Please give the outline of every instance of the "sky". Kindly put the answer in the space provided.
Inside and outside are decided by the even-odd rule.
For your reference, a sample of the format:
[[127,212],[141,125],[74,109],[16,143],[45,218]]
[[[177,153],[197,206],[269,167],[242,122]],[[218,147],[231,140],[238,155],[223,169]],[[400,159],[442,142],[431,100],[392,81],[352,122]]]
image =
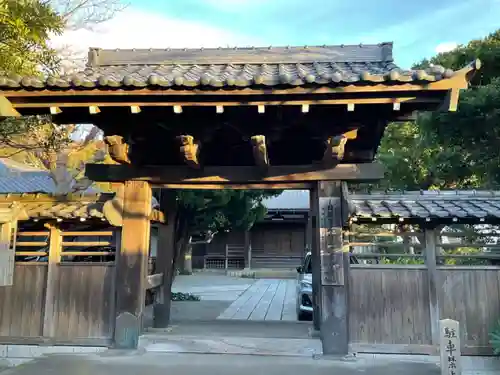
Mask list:
[[243,46],[269,46],[377,43],[382,42],[394,42],[394,59],[399,66],[406,68],[426,57],[431,57],[437,53],[449,50],[458,44],[466,43],[472,39],[481,38],[500,27],[500,0],[185,0],[129,0],[127,8],[112,19],[89,30],[69,31],[53,40],[56,46],[69,46],[74,53],[86,53],[89,47],[114,48],[175,48]]

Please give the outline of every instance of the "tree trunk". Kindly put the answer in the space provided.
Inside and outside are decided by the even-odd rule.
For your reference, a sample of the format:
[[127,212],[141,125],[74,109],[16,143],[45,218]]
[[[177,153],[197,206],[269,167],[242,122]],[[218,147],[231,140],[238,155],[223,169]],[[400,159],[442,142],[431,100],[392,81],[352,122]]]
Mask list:
[[179,211],[178,214],[176,229],[176,250],[174,266],[182,274],[189,272],[191,272],[190,269],[186,269],[186,263],[185,261],[186,257],[186,253],[189,247],[189,231],[188,222]]

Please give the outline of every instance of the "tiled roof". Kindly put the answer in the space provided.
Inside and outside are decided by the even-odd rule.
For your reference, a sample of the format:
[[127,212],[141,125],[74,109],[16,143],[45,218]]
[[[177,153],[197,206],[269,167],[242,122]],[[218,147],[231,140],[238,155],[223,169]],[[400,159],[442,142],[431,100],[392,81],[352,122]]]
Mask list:
[[[479,219],[500,219],[500,191],[426,191],[395,193],[387,193],[377,192],[370,194],[348,194],[350,215],[359,219],[386,218],[423,219],[466,219],[470,220]],[[276,197],[266,199],[262,202],[270,210],[309,210],[309,192],[305,190],[288,190]]]
[[56,89],[60,90],[77,88],[86,89],[135,88],[191,88],[196,87],[219,88],[266,86],[334,85],[382,83],[393,84],[412,82],[432,82],[453,76],[455,72],[437,65],[425,70],[412,71],[400,69],[392,60],[392,43],[384,43],[376,45],[363,45],[308,47],[224,48],[217,49],[113,50],[90,49],[88,67],[80,73],[60,77],[52,76],[45,78],[12,76],[0,78],[0,89]]
[[349,201],[351,216],[359,218],[384,218],[425,219],[429,220],[434,219],[479,219],[479,221],[490,219],[500,219],[500,191],[434,191],[395,193],[388,194],[380,193],[365,195],[351,195]]

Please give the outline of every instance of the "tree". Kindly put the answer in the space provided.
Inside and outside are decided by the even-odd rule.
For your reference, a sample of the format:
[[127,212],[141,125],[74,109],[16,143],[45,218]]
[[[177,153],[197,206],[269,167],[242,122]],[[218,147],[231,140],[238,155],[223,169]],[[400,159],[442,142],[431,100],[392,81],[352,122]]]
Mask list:
[[41,65],[50,71],[56,70],[58,60],[55,51],[48,44],[50,33],[59,34],[63,31],[64,21],[47,2],[36,0],[0,0],[0,75],[17,74],[21,75],[30,74],[39,74]]
[[267,210],[262,203],[263,198],[280,195],[281,191],[251,190],[247,191],[241,190],[184,190],[177,192],[176,233],[176,252],[174,266],[187,273],[191,272],[191,262],[189,256],[187,263],[185,255],[190,253],[189,238],[194,235],[211,236],[223,231],[240,230],[250,230],[254,223],[264,218]]
[[432,64],[437,65],[456,70],[462,68],[475,59],[479,58],[482,63],[482,67],[479,73],[472,79],[472,86],[488,85],[494,77],[500,77],[500,29],[482,39],[474,40],[465,45],[460,45],[456,48],[448,52],[438,54],[430,59],[425,59],[414,65],[415,70],[425,68]]
[[461,93],[458,111],[445,113],[420,113],[415,123],[391,124],[387,128],[379,150],[378,158],[387,166],[388,172],[387,179],[376,187],[403,189],[456,188],[494,188],[500,185],[498,132],[498,125],[500,117],[500,29],[483,39],[472,41],[449,52],[439,54],[429,60],[424,60],[413,67],[424,68],[432,64],[438,64],[451,69],[460,69],[475,58],[479,58],[483,63],[483,69],[472,79],[472,88]]

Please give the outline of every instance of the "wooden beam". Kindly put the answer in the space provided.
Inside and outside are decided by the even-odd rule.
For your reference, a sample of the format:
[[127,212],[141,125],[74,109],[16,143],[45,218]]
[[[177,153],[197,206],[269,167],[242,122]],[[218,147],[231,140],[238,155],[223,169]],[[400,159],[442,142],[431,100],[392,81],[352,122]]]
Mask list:
[[337,163],[343,160],[345,153],[345,146],[348,140],[357,139],[358,128],[339,135],[333,136],[328,137],[326,142],[327,146],[322,160],[324,164],[329,165],[333,163]]
[[378,163],[362,163],[360,164],[339,164],[332,168],[325,168],[320,165],[282,166],[269,166],[266,176],[262,176],[261,169],[257,167],[239,166],[230,167],[224,166],[212,166],[197,170],[188,167],[176,166],[138,166],[95,164],[87,164],[85,173],[88,178],[97,182],[116,182],[133,180],[142,181],[148,181],[155,184],[224,184],[277,183],[294,183],[325,180],[366,181],[380,180],[384,175],[384,167]]
[[269,165],[269,160],[267,151],[266,138],[264,135],[256,135],[251,137],[252,148],[254,160],[256,165],[262,168],[268,169]]
[[137,105],[133,105],[129,108],[131,108],[131,113],[136,114],[140,113],[141,111],[141,107]]
[[113,135],[115,136],[108,136],[104,138],[105,142],[108,147],[108,151],[112,159],[116,162],[122,164],[130,164],[130,160],[128,155],[129,149],[129,145],[123,142],[123,136]]
[[62,111],[60,108],[61,107],[54,106],[52,107],[50,107],[50,114],[52,115],[56,115],[63,112]]
[[101,112],[100,108],[98,108],[100,107],[96,105],[93,105],[89,106],[89,113],[92,114],[97,114]]
[[123,227],[122,225],[119,253],[117,257],[116,272],[116,304],[115,313],[116,318],[114,334],[115,347],[119,349],[136,349],[138,345],[138,340],[142,330],[142,320],[144,311],[147,275],[147,269],[150,239],[150,223],[152,191],[148,182],[130,181],[124,184]]
[[157,274],[148,275],[147,277],[146,288],[148,289],[152,289],[157,288],[163,285],[163,273],[155,273]]
[[4,96],[0,96],[0,117],[19,117],[20,113],[15,109],[10,101]]
[[[89,97],[88,100],[92,100],[94,107],[100,111],[100,108],[115,107],[133,107],[137,108],[146,107],[173,107],[175,113],[181,114],[183,107],[216,107],[216,113],[223,113],[225,106],[235,106],[239,107],[246,106],[257,106],[258,113],[265,113],[265,106],[301,106],[301,110],[305,113],[309,111],[311,105],[347,105],[349,111],[354,110],[355,104],[362,105],[381,105],[385,104],[390,105],[394,104],[394,101],[409,103],[433,103],[438,104],[443,101],[438,98],[432,98],[412,96],[389,96],[385,97],[382,93],[380,97],[370,98],[359,98],[313,99],[309,100],[299,99],[256,101],[250,99],[243,101],[231,100],[223,101],[219,98],[215,97],[216,101],[185,101],[181,100],[177,101],[165,101],[163,97],[156,101],[139,101],[122,96],[123,99],[119,101],[114,100],[110,101],[105,100],[112,97],[103,98],[98,103],[94,97]],[[33,108],[48,108],[56,106],[63,108],[75,108],[88,107],[88,103],[81,100],[71,101],[75,98],[64,98],[64,101],[56,101],[49,97],[50,101],[44,102],[38,101],[31,103],[25,99],[21,102],[13,102],[12,105],[14,109]]]
[[180,183],[167,183],[155,184],[155,187],[160,187],[168,189],[202,190],[260,190],[264,189],[269,190],[276,190],[299,189],[306,190],[310,188],[311,184],[307,182],[292,182],[288,183],[258,183],[236,184],[232,184],[228,183],[224,184],[219,184],[215,183],[211,184],[192,184],[188,183],[184,184]]
[[200,149],[200,145],[195,141],[193,136],[189,135],[182,135],[177,138],[181,144],[180,148],[180,152],[183,160],[185,164],[195,169],[200,168],[199,155]]

